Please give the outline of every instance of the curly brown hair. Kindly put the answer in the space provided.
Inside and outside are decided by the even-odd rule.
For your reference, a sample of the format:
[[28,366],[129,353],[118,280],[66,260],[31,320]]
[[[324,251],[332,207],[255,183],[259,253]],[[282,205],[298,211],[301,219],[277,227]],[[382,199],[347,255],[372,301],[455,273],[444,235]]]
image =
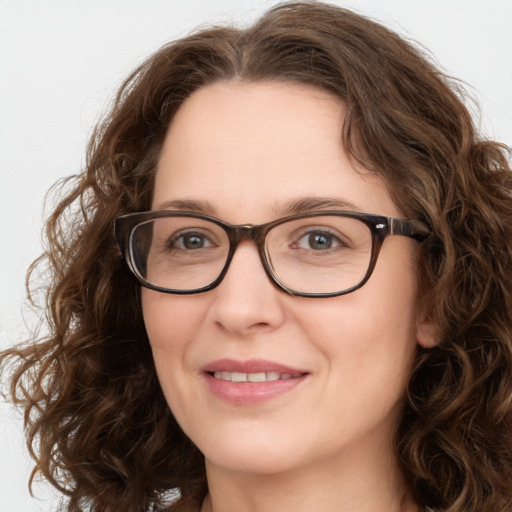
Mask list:
[[[46,262],[51,273],[46,298],[49,335],[1,354],[2,365],[12,362],[11,391],[13,400],[24,409],[29,448],[36,461],[36,470],[68,496],[66,511],[127,512],[155,509],[183,511],[198,507],[207,491],[203,457],[178,426],[161,392],[141,314],[139,285],[132,278],[113,239],[113,225],[116,215],[150,209],[155,167],[169,123],[184,101],[197,89],[218,81],[288,81],[314,85],[342,100],[348,109],[342,132],[344,147],[357,161],[385,178],[395,202],[404,214],[429,224],[433,233],[419,248],[420,299],[441,334],[438,346],[419,350],[396,440],[397,456],[413,498],[423,507],[446,512],[503,512],[512,508],[512,175],[507,147],[480,137],[463,102],[464,89],[442,74],[418,49],[379,24],[347,10],[313,1],[278,5],[247,29],[214,26],[162,47],[123,83],[110,114],[92,135],[85,172],[67,180],[65,194],[46,223],[47,250],[30,271]],[[165,505],[164,494],[177,488],[182,496],[171,505]]]

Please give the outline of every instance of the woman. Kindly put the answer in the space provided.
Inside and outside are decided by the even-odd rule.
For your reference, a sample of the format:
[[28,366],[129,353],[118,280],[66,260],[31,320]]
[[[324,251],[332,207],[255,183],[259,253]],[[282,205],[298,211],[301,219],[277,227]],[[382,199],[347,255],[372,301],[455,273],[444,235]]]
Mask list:
[[[53,278],[48,297],[51,336],[7,356],[20,356],[13,383],[29,416],[29,441],[39,436],[38,470],[69,497],[67,510],[122,511],[158,509],[208,511],[356,510],[365,511],[503,511],[511,509],[512,453],[510,422],[512,322],[512,178],[504,147],[479,137],[452,84],[408,44],[382,26],[345,10],[317,3],[278,5],[247,30],[214,27],[163,47],[126,81],[111,113],[95,134],[86,171],[48,219],[49,260]],[[168,491],[175,489],[180,497],[167,504]]]

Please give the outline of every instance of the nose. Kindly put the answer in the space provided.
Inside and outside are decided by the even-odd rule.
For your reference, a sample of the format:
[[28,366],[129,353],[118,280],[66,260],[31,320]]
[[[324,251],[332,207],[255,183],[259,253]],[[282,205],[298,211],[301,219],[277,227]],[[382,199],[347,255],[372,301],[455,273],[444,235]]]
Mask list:
[[224,330],[232,334],[241,335],[248,335],[258,332],[271,331],[279,327],[284,321],[285,316],[283,305],[284,294],[271,283],[261,263],[257,248],[253,242],[244,241],[239,244],[226,275],[218,287],[211,291],[216,294],[214,304],[212,309],[215,322]]

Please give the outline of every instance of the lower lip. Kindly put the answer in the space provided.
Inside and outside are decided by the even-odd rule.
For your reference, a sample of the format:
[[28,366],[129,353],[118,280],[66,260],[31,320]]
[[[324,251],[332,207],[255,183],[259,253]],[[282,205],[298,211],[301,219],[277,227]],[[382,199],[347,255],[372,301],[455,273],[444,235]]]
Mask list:
[[205,373],[205,379],[210,390],[215,396],[228,403],[235,405],[253,405],[266,402],[292,391],[306,379],[307,373],[299,377],[287,379],[253,383],[247,382],[234,382],[216,378],[209,373]]

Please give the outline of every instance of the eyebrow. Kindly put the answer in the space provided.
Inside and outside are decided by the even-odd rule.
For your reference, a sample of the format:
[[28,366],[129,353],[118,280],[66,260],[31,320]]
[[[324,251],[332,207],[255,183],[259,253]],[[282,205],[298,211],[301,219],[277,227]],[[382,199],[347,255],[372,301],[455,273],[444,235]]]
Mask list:
[[279,209],[285,214],[289,215],[318,210],[333,209],[337,209],[345,211],[361,211],[361,208],[349,201],[340,198],[324,197],[304,197],[285,203],[284,207]]
[[162,202],[157,208],[159,210],[165,210],[169,209],[172,210],[187,211],[206,214],[211,214],[214,210],[210,203],[208,201],[189,199],[176,199]]
[[[360,207],[349,201],[340,198],[324,197],[303,197],[286,202],[283,206],[274,207],[275,211],[282,215],[290,215],[319,210],[334,209],[346,211],[362,211]],[[158,205],[157,210],[168,210],[187,211],[212,215],[215,210],[209,202],[204,200],[188,199],[172,199],[164,202]]]

